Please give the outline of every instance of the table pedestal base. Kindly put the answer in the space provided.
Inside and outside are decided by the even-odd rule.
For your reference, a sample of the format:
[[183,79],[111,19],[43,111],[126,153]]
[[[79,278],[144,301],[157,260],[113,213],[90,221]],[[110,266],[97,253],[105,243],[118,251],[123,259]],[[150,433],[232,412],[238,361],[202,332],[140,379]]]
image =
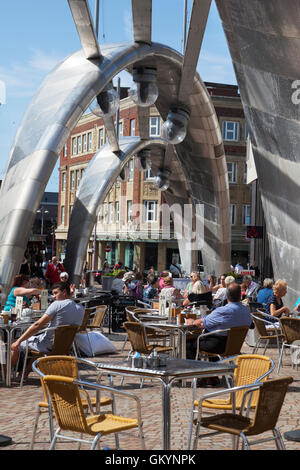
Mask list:
[[300,429],[296,430],[287,432],[284,433],[284,438],[289,441],[291,441],[300,442]]

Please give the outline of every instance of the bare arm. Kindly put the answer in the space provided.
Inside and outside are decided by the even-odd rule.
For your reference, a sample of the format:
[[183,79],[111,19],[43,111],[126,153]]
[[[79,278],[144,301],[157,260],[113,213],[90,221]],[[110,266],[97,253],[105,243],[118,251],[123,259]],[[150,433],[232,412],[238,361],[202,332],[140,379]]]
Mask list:
[[40,290],[35,288],[30,288],[18,287],[14,289],[14,295],[17,296],[25,296],[36,295],[40,295],[41,291]]
[[51,320],[51,316],[45,314],[26,330],[17,341],[14,342],[11,347],[12,351],[17,351],[22,341],[24,341],[28,339],[34,335],[40,330],[46,326]]
[[288,308],[284,306],[276,310],[276,308],[274,304],[271,304],[270,307],[270,313],[271,315],[276,317],[284,313],[287,315],[289,315],[290,312]]

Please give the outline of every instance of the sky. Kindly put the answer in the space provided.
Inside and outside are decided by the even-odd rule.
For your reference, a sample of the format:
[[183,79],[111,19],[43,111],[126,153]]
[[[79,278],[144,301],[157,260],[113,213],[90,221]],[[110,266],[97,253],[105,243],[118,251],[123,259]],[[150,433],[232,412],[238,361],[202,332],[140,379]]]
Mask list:
[[[11,147],[23,116],[32,98],[49,72],[60,62],[74,52],[81,48],[80,42],[67,0],[0,0],[0,101],[1,99],[1,86],[5,85],[5,103],[0,106],[0,179],[3,178]],[[198,63],[197,70],[203,81],[237,84],[228,48],[217,9],[213,0]],[[184,0],[153,0],[152,13],[152,40],[169,46],[181,52],[182,48],[183,22],[183,12]],[[99,31],[99,43],[128,42],[132,41],[133,34],[132,29],[131,0],[100,0]],[[58,191],[59,174],[57,164],[47,186],[46,191]],[[128,77],[123,74],[121,78],[121,86],[128,86]],[[88,0],[92,15],[94,14],[95,0]],[[188,0],[188,17],[191,9],[192,0]]]

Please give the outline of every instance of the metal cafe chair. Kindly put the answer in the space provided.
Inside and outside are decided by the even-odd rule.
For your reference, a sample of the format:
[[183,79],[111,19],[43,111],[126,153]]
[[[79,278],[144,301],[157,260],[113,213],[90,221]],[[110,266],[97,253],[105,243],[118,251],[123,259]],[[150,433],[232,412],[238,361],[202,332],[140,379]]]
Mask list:
[[[196,355],[195,359],[198,360],[199,356],[210,357],[216,357],[220,359],[227,357],[239,355],[248,331],[250,327],[246,326],[242,326],[240,327],[235,327],[224,329],[219,330],[208,333],[204,333],[198,336],[197,341],[197,348]],[[200,350],[200,340],[206,337],[221,332],[228,332],[227,337],[225,349],[224,353],[220,354]]]
[[[300,340],[300,318],[285,317],[281,317],[279,320],[284,338],[281,347],[277,371],[278,374],[282,364],[282,360],[283,352],[285,348],[297,348],[292,344],[296,341]],[[299,345],[298,348],[299,350]]]
[[[91,450],[95,449],[101,437],[110,434],[115,434],[132,429],[138,429],[142,449],[145,449],[144,438],[141,415],[141,408],[139,398],[130,393],[106,386],[78,379],[72,377],[52,375],[45,375],[40,372],[44,384],[58,425],[58,427],[51,441],[50,450],[54,449],[57,439],[72,441],[82,442],[91,444]],[[89,416],[85,413],[81,394],[83,389],[86,393],[86,389],[91,390],[102,391],[114,395],[121,395],[122,401],[126,398],[134,400],[136,407],[136,418],[118,416],[112,413],[101,413],[95,414],[90,406],[89,409]],[[70,436],[64,432],[71,431],[74,433],[79,433],[80,437]],[[94,438],[89,440],[81,438],[83,434]]]
[[69,355],[72,349],[75,336],[79,329],[78,325],[62,325],[54,328],[54,333],[53,346],[51,352],[45,353],[41,353],[37,351],[31,350],[28,349],[28,342],[27,344],[24,361],[21,379],[20,383],[20,387],[23,386],[25,371],[28,359],[32,360],[36,359],[40,357],[52,355]]
[[[256,330],[258,334],[258,338],[253,350],[253,353],[256,354],[260,346],[264,344],[264,348],[263,355],[264,355],[269,345],[271,340],[276,340],[278,351],[280,357],[280,342],[284,337],[282,333],[280,327],[278,330],[275,326],[273,322],[268,319],[269,315],[261,312],[255,312],[255,314],[252,313],[252,318],[255,325]],[[272,329],[266,329],[268,324]]]
[[[211,416],[201,417],[201,407],[202,401],[209,399],[211,394],[203,396],[198,405],[198,415],[195,421],[196,426],[193,449],[196,449],[198,441],[202,438],[222,433],[228,433],[235,437],[233,440],[233,447],[237,450],[239,443],[239,438],[242,438],[242,449],[250,450],[251,445],[274,440],[276,445],[277,450],[285,450],[284,443],[279,430],[276,426],[288,387],[293,381],[293,377],[285,377],[281,378],[271,379],[249,386],[234,387],[223,392],[228,393],[236,393],[240,391],[244,391],[244,399],[239,414],[231,413],[219,413]],[[259,395],[254,417],[250,418],[247,414],[247,399],[251,400],[253,392],[259,391]],[[259,436],[268,431],[272,431],[272,436],[258,439],[250,442],[249,437]],[[200,427],[213,431],[200,434]]]
[[[236,387],[239,387],[247,385],[254,385],[267,379],[275,367],[274,361],[268,357],[259,355],[249,354],[244,354],[236,357],[235,360],[236,368],[234,372],[234,383]],[[234,403],[230,392],[228,396],[219,398],[219,395],[222,395],[226,392],[223,390],[210,393],[208,399],[201,399],[201,405],[202,413],[204,409],[211,410],[220,410],[227,411],[240,410],[243,402],[245,391],[246,389],[242,389],[236,393]],[[189,433],[188,438],[188,449],[190,449],[193,425],[194,418],[198,408],[199,400],[195,399],[196,395],[196,389],[194,381],[193,396],[193,402],[192,407]],[[250,404],[250,409],[255,409],[258,401],[258,392],[254,392]],[[220,362],[228,361],[230,359],[225,359]]]
[[[53,427],[53,415],[50,403],[49,402],[45,385],[43,381],[43,375],[50,375],[72,377],[78,380],[79,374],[78,365],[82,364],[85,365],[96,367],[96,365],[90,361],[69,356],[58,355],[56,356],[49,356],[40,358],[35,361],[32,366],[33,370],[39,375],[43,392],[43,399],[37,403],[35,418],[29,450],[32,450],[34,446],[36,433],[40,416],[43,413],[47,412],[49,416],[50,443],[54,436]],[[114,410],[114,404],[113,397],[104,397],[100,398],[96,397],[91,397],[86,395],[82,400],[82,405],[84,410],[97,407],[97,405],[104,406],[112,405],[112,413]]]

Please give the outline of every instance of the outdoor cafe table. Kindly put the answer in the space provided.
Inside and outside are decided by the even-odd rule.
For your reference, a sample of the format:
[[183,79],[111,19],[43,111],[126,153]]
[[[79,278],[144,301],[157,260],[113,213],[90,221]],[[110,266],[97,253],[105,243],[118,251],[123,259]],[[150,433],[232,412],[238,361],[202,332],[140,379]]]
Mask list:
[[164,329],[168,330],[171,332],[178,331],[179,334],[178,357],[182,359],[186,359],[186,341],[187,335],[192,334],[196,331],[200,331],[198,327],[192,325],[182,324],[177,324],[174,320],[174,324],[168,320],[164,320],[160,321],[147,321],[143,324],[148,327]]
[[28,329],[28,327],[32,325],[46,310],[35,310],[33,315],[31,319],[27,321],[23,321],[15,322],[11,324],[0,325],[0,329],[7,332],[6,356],[6,386],[11,387],[11,346],[13,342],[15,332],[18,331],[22,333]]
[[132,367],[127,361],[120,363],[97,363],[96,365],[99,371],[107,373],[110,375],[125,376],[130,376],[155,379],[161,382],[162,388],[162,446],[163,450],[170,450],[171,422],[170,394],[172,385],[175,380],[186,379],[203,378],[217,376],[226,376],[230,375],[233,379],[234,370],[236,366],[231,363],[223,363],[203,361],[176,359],[171,358],[166,360],[166,366],[162,366],[157,368],[148,369]]

